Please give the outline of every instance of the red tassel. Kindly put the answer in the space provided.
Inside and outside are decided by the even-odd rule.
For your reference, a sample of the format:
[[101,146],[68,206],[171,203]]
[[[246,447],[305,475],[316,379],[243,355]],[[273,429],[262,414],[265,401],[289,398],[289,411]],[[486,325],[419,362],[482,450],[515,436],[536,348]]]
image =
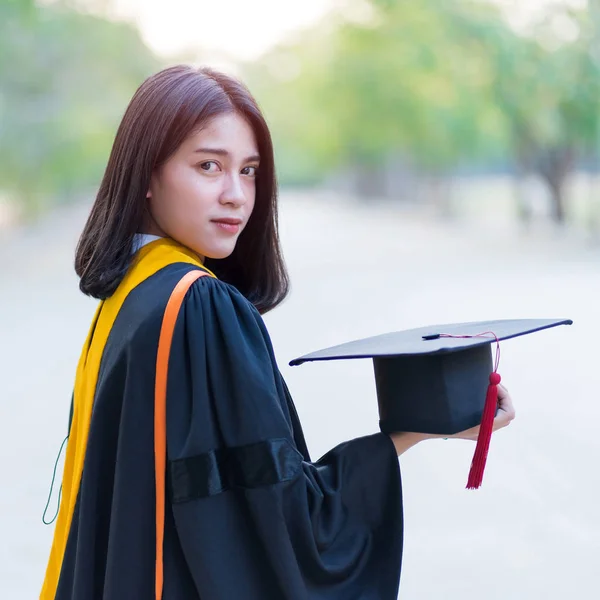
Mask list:
[[467,485],[467,489],[478,489],[481,485],[482,481],[492,434],[494,420],[498,402],[498,385],[501,381],[501,377],[497,372],[493,372],[490,376],[490,382],[488,386],[483,414],[475,451],[471,466]]

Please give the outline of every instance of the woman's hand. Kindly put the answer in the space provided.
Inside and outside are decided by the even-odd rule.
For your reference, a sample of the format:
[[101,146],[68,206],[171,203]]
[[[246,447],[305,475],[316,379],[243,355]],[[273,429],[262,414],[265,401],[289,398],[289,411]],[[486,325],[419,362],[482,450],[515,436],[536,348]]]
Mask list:
[[[498,386],[498,410],[493,425],[493,431],[496,431],[509,425],[515,417],[515,411],[512,400],[508,391],[505,387],[500,384]],[[480,426],[476,426],[467,430],[452,435],[444,436],[435,436],[451,439],[462,439],[476,441],[478,437]]]
[[[467,430],[451,435],[425,434],[408,432],[401,432],[389,434],[392,440],[399,456],[411,447],[424,440],[429,439],[462,439],[476,441],[478,437],[480,426],[476,426]],[[500,384],[498,387],[498,410],[493,425],[493,431],[496,431],[509,425],[515,417],[515,411],[511,397],[506,388]]]

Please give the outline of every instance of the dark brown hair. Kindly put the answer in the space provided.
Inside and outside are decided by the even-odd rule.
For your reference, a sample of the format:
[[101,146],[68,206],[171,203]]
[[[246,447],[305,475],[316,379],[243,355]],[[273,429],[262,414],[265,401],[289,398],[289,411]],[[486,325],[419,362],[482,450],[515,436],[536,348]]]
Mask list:
[[272,141],[268,127],[255,100],[243,83],[232,77],[208,68],[197,69],[179,64],[164,70],[148,78],[136,91],[121,121],[97,196],[77,246],[75,268],[80,280],[80,289],[84,294],[101,299],[109,297],[118,286],[129,266],[134,235],[141,230],[146,211],[146,196],[152,173],[168,160],[188,136],[217,115],[236,112],[246,119],[254,131],[261,160],[256,180],[256,197],[253,212],[231,255],[223,259],[206,259],[205,264],[221,279],[235,286],[263,314],[283,301],[289,291],[289,281],[282,255],[277,226],[277,190]]

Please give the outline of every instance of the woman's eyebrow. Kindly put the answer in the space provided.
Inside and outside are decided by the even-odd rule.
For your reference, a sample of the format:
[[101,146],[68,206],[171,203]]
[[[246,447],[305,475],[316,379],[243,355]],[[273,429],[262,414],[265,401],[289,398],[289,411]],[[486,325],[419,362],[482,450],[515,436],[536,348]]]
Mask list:
[[[215,154],[221,156],[230,156],[230,153],[226,149],[214,148],[202,147],[197,149],[193,152],[198,153]],[[246,158],[241,162],[246,162],[259,161],[261,157],[257,154],[254,154]]]

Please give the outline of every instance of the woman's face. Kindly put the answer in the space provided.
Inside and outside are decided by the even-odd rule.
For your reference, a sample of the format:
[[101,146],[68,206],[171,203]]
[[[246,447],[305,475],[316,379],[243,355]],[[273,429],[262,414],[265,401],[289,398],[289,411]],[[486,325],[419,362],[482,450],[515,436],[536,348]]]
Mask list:
[[203,129],[189,136],[162,167],[152,175],[148,196],[151,221],[145,228],[145,232],[172,238],[196,252],[201,258],[223,259],[233,253],[238,237],[248,222],[254,206],[256,175],[259,163],[257,144],[252,128],[245,119],[236,113],[227,113],[216,117],[205,125]]

